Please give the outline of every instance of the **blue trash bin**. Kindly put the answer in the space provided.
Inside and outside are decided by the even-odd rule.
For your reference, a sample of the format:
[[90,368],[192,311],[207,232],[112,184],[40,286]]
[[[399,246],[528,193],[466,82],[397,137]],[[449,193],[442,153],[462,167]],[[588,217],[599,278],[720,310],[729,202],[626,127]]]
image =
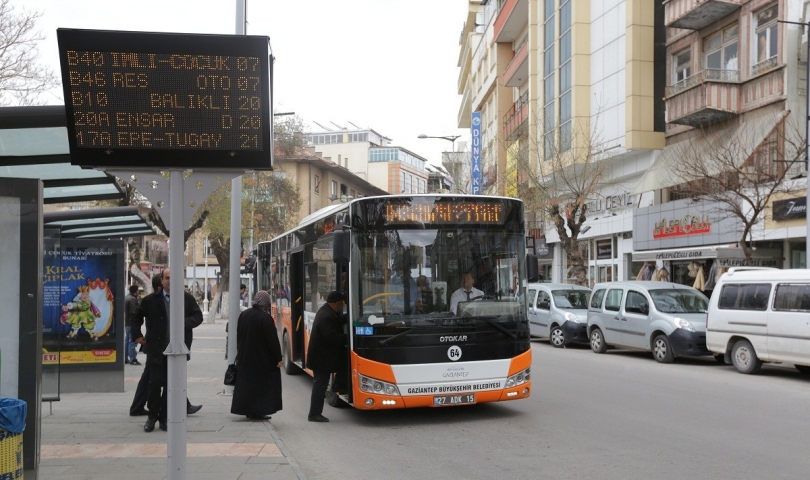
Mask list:
[[0,398],[0,480],[11,480],[23,478],[23,432],[25,428],[25,420],[27,413],[27,405],[25,401],[12,398]]

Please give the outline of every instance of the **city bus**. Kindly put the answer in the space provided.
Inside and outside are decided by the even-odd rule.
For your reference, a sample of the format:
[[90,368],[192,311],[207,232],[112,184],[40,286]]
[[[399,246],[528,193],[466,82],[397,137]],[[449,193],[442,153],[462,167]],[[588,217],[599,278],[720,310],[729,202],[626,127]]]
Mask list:
[[[257,288],[268,291],[273,298],[272,313],[278,328],[286,374],[312,373],[305,368],[308,342],[315,315],[331,290],[344,292],[347,336],[346,365],[350,384],[341,391],[328,387],[326,401],[333,406],[351,405],[359,409],[382,409],[449,406],[522,399],[530,396],[531,347],[525,300],[527,259],[523,204],[519,199],[484,196],[435,195],[393,195],[361,198],[321,209],[301,221],[298,226],[257,247]],[[475,294],[472,298],[453,296],[467,272],[472,276]]]

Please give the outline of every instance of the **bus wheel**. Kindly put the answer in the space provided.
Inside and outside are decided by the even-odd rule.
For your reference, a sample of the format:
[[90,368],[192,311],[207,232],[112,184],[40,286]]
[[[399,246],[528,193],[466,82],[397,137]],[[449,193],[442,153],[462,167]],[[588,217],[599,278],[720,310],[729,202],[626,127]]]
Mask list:
[[334,393],[332,388],[332,384],[334,380],[334,373],[330,378],[329,386],[327,387],[326,396],[326,402],[331,406],[337,408],[345,408],[347,405],[338,395]]
[[290,348],[290,341],[287,331],[283,335],[282,349],[283,365],[284,371],[289,375],[295,375],[300,373],[300,369],[293,363],[291,359]]

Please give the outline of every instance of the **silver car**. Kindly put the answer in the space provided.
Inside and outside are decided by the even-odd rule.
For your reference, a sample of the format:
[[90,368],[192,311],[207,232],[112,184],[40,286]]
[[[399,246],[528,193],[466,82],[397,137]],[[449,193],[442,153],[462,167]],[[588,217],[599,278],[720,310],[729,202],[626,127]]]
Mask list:
[[566,284],[533,283],[527,285],[527,309],[530,327],[530,334],[535,337],[548,338],[551,344],[558,348],[563,347],[568,343],[588,343],[588,338],[586,330],[587,322],[587,307],[592,290],[582,286]]
[[706,323],[708,299],[703,293],[691,287],[668,282],[652,281],[628,281],[595,284],[587,315],[587,328],[591,349],[596,353],[604,353],[609,346],[639,349],[652,352],[654,358],[661,363],[671,363],[676,356],[711,355],[706,346]]

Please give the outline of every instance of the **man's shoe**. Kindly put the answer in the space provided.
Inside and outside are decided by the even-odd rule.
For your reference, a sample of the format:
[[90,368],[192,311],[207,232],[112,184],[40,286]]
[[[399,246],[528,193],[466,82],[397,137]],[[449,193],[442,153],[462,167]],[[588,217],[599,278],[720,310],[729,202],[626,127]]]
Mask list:
[[247,418],[251,420],[269,420],[272,418],[268,415],[246,415]]
[[167,425],[166,423],[161,421],[160,423],[159,421],[159,426],[160,430],[165,431],[167,431]]
[[143,364],[136,359],[130,362],[129,363],[129,364],[137,366],[141,366]]
[[189,415],[197,413],[202,407],[202,405],[189,405],[187,408],[187,415]]
[[317,415],[309,415],[308,417],[308,421],[313,422],[321,422],[321,423],[325,422],[329,422],[329,419],[321,414]]
[[141,409],[134,412],[130,412],[130,416],[144,416],[148,415],[148,411],[144,409]]
[[[155,419],[147,419],[147,420],[144,425],[143,428],[145,432],[151,432],[154,430],[156,421]],[[163,425],[162,422],[161,425]]]

